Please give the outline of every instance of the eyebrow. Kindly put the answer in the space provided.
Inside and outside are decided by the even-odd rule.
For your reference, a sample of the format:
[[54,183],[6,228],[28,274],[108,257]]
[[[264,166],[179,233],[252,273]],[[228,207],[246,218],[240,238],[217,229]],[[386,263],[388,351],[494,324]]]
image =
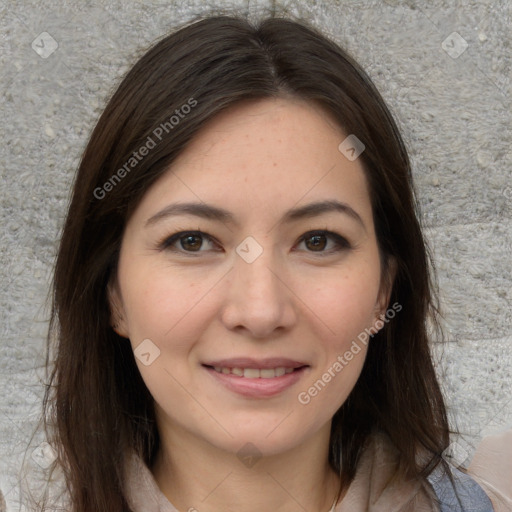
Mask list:
[[[174,216],[185,215],[191,215],[205,219],[217,221],[228,224],[237,224],[234,215],[227,210],[204,203],[191,202],[189,203],[182,203],[172,204],[166,207],[151,217],[146,222],[146,227],[154,224],[163,219]],[[324,200],[288,210],[277,223],[282,224],[289,223],[300,220],[312,218],[323,214],[335,212],[341,213],[350,217],[359,223],[366,231],[366,227],[360,215],[351,207],[347,204],[337,200]]]
[[190,203],[183,203],[171,204],[160,211],[147,220],[146,225],[147,226],[154,224],[161,220],[172,216],[187,215],[191,215],[210,220],[221,221],[219,222],[235,224],[235,222],[233,214],[226,210],[203,203],[198,203],[192,202]]
[[324,201],[316,202],[297,208],[292,209],[286,212],[283,217],[279,222],[281,224],[298,220],[310,218],[323,214],[336,212],[345,214],[358,222],[365,228],[365,225],[360,215],[349,205],[343,202],[335,200],[326,200]]

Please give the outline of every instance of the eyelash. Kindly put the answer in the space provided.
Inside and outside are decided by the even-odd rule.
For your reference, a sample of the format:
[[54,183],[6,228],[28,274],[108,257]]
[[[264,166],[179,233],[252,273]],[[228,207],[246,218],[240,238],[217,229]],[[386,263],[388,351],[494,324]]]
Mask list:
[[[173,247],[175,243],[188,236],[196,236],[218,245],[217,241],[211,236],[204,232],[197,230],[190,231],[181,231],[163,239],[158,245],[159,250],[168,250],[190,256],[197,256],[204,251],[187,251],[184,249],[177,249]],[[327,230],[314,230],[306,232],[298,241],[296,245],[297,245],[315,236],[324,236],[333,241],[338,246],[334,249],[318,251],[306,251],[321,257],[334,253],[348,250],[352,248],[351,244],[345,238],[338,234]]]

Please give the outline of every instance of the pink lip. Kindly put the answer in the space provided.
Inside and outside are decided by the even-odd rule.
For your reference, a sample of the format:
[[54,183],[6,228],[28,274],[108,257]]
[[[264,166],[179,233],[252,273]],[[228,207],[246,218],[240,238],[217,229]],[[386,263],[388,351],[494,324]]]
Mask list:
[[207,366],[215,367],[236,368],[242,368],[263,369],[283,367],[286,368],[299,368],[304,366],[308,366],[306,363],[284,358],[275,357],[277,358],[254,359],[252,358],[238,358],[224,359],[202,363]]
[[[299,367],[291,373],[276,377],[266,379],[264,378],[247,378],[238,376],[234,374],[226,374],[220,373],[208,366],[203,365],[211,376],[230,390],[242,396],[254,398],[267,398],[278,394],[290,387],[299,381],[308,368],[305,366]],[[256,366],[253,368],[265,368],[265,366]],[[285,366],[283,364],[274,366],[266,366],[271,367]],[[241,366],[244,368],[250,368],[250,366]],[[232,366],[218,365],[219,366],[231,367]]]

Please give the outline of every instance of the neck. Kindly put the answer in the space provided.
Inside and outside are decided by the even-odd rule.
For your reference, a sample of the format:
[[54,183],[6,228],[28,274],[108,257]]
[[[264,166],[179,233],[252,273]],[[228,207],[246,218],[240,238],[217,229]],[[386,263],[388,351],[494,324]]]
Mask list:
[[[201,439],[195,438],[188,433],[173,430],[173,435],[161,436],[162,446],[152,469],[155,479],[161,491],[177,509],[193,512],[217,512],[221,510],[236,510],[240,512],[258,512],[262,510],[271,510],[277,512],[294,512],[301,510],[320,512],[329,512],[338,493],[340,482],[339,478],[328,464],[328,436],[323,432],[291,451],[242,462],[236,453],[222,451]],[[329,433],[330,425],[326,425],[326,432]]]

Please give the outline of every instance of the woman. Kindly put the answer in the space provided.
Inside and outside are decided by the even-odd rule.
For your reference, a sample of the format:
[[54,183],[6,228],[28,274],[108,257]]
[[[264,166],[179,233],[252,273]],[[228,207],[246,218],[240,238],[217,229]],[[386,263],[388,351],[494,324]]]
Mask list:
[[137,62],[112,97],[91,136],[78,171],[55,270],[54,303],[50,336],[55,342],[55,364],[46,401],[49,428],[68,485],[71,511],[287,511],[492,510],[490,501],[470,476],[450,470],[442,455],[450,443],[446,411],[432,363],[425,321],[437,322],[426,249],[416,215],[409,159],[396,126],[378,91],[357,64],[336,45],[305,25],[282,19],[266,19],[255,27],[236,17],[212,17],[187,26],[160,41]]

